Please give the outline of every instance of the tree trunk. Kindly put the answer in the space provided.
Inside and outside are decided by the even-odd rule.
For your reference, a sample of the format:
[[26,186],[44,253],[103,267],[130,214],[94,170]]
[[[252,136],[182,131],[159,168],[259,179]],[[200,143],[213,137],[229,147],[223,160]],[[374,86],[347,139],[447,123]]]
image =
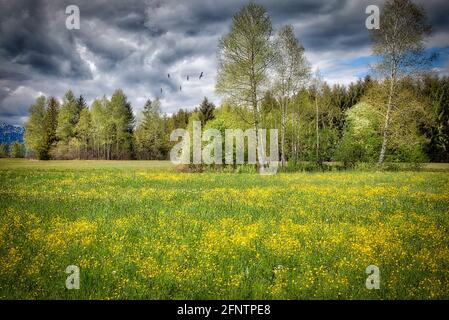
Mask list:
[[296,125],[295,122],[295,113],[293,109],[292,112],[292,125],[291,142],[291,158],[296,160],[296,144],[295,133],[294,129]]
[[386,150],[388,141],[388,132],[389,128],[390,116],[392,105],[392,98],[394,90],[394,77],[392,77],[390,81],[390,86],[388,100],[387,108],[387,112],[385,117],[385,121],[383,133],[383,139],[380,153],[378,163],[379,165],[383,164],[385,157]]
[[[298,162],[299,160],[299,145],[300,129],[300,125],[301,123],[299,107],[298,105],[297,116],[296,114],[297,118],[295,124],[292,128],[292,145],[294,145],[294,156],[295,162]],[[292,117],[293,121],[295,119],[295,115],[293,112]],[[293,129],[296,128],[296,130]]]
[[282,104],[281,123],[281,166],[284,167],[286,159],[285,156],[285,142],[286,122],[286,103],[285,99],[282,99]]
[[296,161],[299,161],[300,147],[300,139],[301,131],[300,133],[301,127],[301,117],[299,109],[298,112],[297,125],[296,142],[295,153]]
[[252,95],[251,99],[253,111],[253,116],[254,126],[256,133],[256,147],[255,145],[256,151],[256,169],[258,170],[260,169],[259,154],[258,146],[259,146],[258,140],[259,136],[259,118],[257,94],[257,89],[255,77],[254,64],[254,50],[251,54],[251,72],[250,79]]
[[253,114],[254,128],[256,133],[256,137],[255,141],[256,145],[255,144],[256,154],[256,168],[258,171],[260,167],[259,156],[259,137],[259,122],[257,104],[257,100],[256,95],[254,92],[253,99]]
[[319,118],[318,99],[318,92],[316,92],[315,99],[316,117],[316,160],[318,164],[321,164],[319,152],[319,146],[320,148],[319,139]]

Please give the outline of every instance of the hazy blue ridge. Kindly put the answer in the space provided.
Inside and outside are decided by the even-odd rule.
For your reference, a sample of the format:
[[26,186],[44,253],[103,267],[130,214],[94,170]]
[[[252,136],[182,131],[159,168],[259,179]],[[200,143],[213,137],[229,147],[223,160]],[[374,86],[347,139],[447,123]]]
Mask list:
[[24,128],[3,123],[1,124],[0,125],[0,143],[4,143],[9,145],[13,143],[15,141],[23,142],[24,130]]

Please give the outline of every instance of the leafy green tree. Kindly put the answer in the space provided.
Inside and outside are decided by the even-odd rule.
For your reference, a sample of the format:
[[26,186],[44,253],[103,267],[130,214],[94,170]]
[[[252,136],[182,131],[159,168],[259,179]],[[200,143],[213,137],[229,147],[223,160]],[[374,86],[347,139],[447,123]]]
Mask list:
[[[212,129],[216,129],[220,131],[222,138],[222,163],[225,163],[225,136],[226,129],[242,129],[243,131],[247,129],[252,128],[252,125],[248,123],[243,119],[250,116],[251,111],[245,108],[239,107],[234,107],[228,104],[225,104],[219,108],[215,109],[215,118],[207,122],[203,129],[204,130]],[[199,120],[198,114],[194,114],[191,118],[189,126],[190,132],[192,132],[192,122],[195,120]],[[247,159],[248,154],[247,145],[245,142],[245,159]],[[235,157],[235,145],[234,147],[234,159]]]
[[420,124],[420,131],[429,139],[429,143],[425,147],[426,153],[429,157],[431,161],[438,162],[449,162],[449,77],[444,77],[440,78],[434,75],[426,75],[421,82],[414,86],[413,90],[417,91],[428,106],[427,111],[428,115],[430,118],[430,122]]
[[68,90],[64,97],[62,106],[59,113],[58,120],[58,126],[56,132],[57,137],[59,141],[63,144],[68,145],[70,140],[75,136],[75,126],[78,121],[80,111],[76,100],[72,91]]
[[164,141],[164,124],[160,108],[160,102],[157,98],[155,101],[147,100],[144,106],[142,113],[143,117],[135,132],[136,147],[137,157],[140,159],[152,159],[159,160],[165,158]]
[[[384,115],[385,109],[384,102],[389,93],[390,81],[386,80],[381,83],[376,83],[367,92],[360,103],[346,111],[346,126],[343,139],[337,151],[336,159],[350,166],[358,162],[376,162],[378,155],[378,151],[383,142]],[[419,122],[425,118],[425,106],[412,90],[398,86],[396,92],[395,107],[390,114],[389,141],[386,160],[390,162],[422,162],[427,160],[422,149],[428,141],[419,131]]]
[[274,62],[275,78],[274,89],[278,98],[279,103],[281,107],[281,164],[284,165],[286,160],[286,146],[285,148],[288,107],[291,98],[298,92],[309,76],[310,72],[310,68],[304,53],[304,49],[294,34],[293,28],[290,24],[281,28],[277,36],[275,44],[276,49]]
[[188,124],[190,115],[192,114],[192,111],[185,110],[181,108],[177,112],[173,114],[171,118],[172,120],[171,130],[179,128],[186,128]]
[[24,138],[26,147],[29,155],[36,157],[39,159],[44,159],[48,158],[48,150],[46,146],[46,128],[45,126],[46,110],[45,106],[46,100],[44,96],[39,96],[34,104],[30,106],[29,111],[29,118],[25,126],[25,131]]
[[425,60],[424,57],[424,41],[426,36],[430,34],[431,28],[427,25],[425,12],[422,8],[416,5],[409,0],[387,0],[383,7],[380,22],[381,28],[372,30],[373,48],[373,53],[381,58],[376,68],[380,73],[385,75],[389,85],[386,89],[388,94],[384,103],[385,107],[383,113],[384,117],[383,138],[382,145],[380,151],[378,163],[382,164],[384,161],[390,137],[390,128],[392,119],[391,115],[396,104],[395,100],[396,96],[398,80],[402,77],[420,68]]
[[323,161],[329,161],[333,159],[335,149],[339,142],[339,124],[342,117],[342,111],[336,103],[333,103],[332,94],[332,90],[326,82],[322,81],[315,81],[314,86],[310,86],[307,90],[302,88],[297,95],[291,101],[289,107],[290,114],[286,129],[286,144],[291,151],[287,151],[287,155],[295,164],[299,161],[310,161],[317,162],[319,166]]
[[12,145],[11,146],[11,151],[10,153],[12,158],[23,158],[25,155],[25,149],[23,143],[17,142],[19,141],[14,141]]
[[374,107],[366,102],[361,102],[346,111],[346,126],[342,141],[338,147],[336,154],[336,160],[341,161],[347,167],[352,167],[358,162],[375,162],[377,159],[378,151],[382,141],[379,129],[381,125],[381,120]]
[[165,156],[165,158],[168,158],[170,149],[175,145],[176,142],[170,141],[170,134],[173,130],[178,129],[186,129],[188,126],[190,117],[195,112],[190,110],[185,110],[181,108],[170,116],[164,114],[163,119],[164,132],[163,143],[163,153]]
[[94,100],[91,110],[92,132],[93,143],[94,157],[98,159],[111,159],[112,147],[114,136],[114,131],[115,127],[113,122],[114,120],[110,111],[109,105],[110,103],[108,99],[104,96],[103,98]]
[[[286,144],[289,146],[286,149],[287,157],[291,163],[297,163],[302,153],[302,145],[304,141],[301,138],[301,131],[304,126],[304,117],[308,110],[307,106],[310,106],[310,99],[307,90],[303,88],[296,95],[290,99],[288,107],[289,109],[289,117],[287,117],[286,130]],[[277,125],[274,126],[277,128]]]
[[271,21],[264,7],[260,5],[250,2],[237,13],[233,17],[231,30],[227,35],[220,39],[218,51],[219,63],[216,87],[217,92],[237,106],[247,108],[251,111],[251,118],[244,120],[258,130],[260,122],[260,102],[263,98],[263,94],[268,85],[268,71],[273,62],[274,52],[271,40],[272,30],[272,26]]
[[0,158],[5,158],[9,156],[8,147],[8,145],[3,143],[0,143]]
[[114,153],[113,155],[115,159],[129,159],[133,158],[133,133],[135,120],[130,103],[127,100],[127,98],[121,89],[117,89],[112,96],[109,106],[109,110],[113,120],[114,142]]
[[316,140],[315,149],[315,161],[321,166],[323,159],[320,152],[320,107],[322,103],[321,96],[325,96],[324,89],[324,84],[318,69],[313,80],[312,88],[314,104],[315,108],[315,142]]
[[79,142],[80,148],[80,154],[81,158],[89,158],[89,146],[91,142],[92,138],[92,124],[91,115],[89,109],[83,108],[81,111],[79,120],[75,128],[76,138]]

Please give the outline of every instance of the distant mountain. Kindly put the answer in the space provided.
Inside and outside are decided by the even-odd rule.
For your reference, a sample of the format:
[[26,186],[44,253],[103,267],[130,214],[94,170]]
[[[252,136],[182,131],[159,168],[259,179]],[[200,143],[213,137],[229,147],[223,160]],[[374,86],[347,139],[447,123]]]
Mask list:
[[11,144],[15,141],[23,142],[24,130],[24,128],[3,123],[1,124],[0,125],[0,143],[6,144],[10,145]]

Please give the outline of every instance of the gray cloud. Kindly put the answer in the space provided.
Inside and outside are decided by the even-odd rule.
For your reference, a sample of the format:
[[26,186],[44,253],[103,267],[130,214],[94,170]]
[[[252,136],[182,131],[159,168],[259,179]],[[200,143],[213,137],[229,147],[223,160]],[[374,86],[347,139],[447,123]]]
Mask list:
[[68,32],[65,28],[61,28],[60,25],[64,25],[64,16],[55,14],[51,8],[43,1],[22,1],[2,1],[2,5],[0,31],[0,45],[2,56],[10,60],[13,64],[21,66],[32,66],[35,72],[51,76],[61,77],[68,76],[76,78],[90,78],[89,70],[77,53],[72,51],[72,44],[74,40],[74,35]]
[[[216,70],[216,52],[218,39],[230,30],[232,16],[247,2],[234,0],[223,1],[177,0],[152,1],[90,0],[53,1],[49,0],[0,0],[0,98],[0,120],[18,125],[26,119],[28,106],[41,94],[61,97],[69,87],[90,101],[105,94],[110,97],[114,89],[120,88],[124,90],[136,111],[140,110],[147,98],[161,97],[164,112],[173,112],[181,108],[191,108],[199,104],[205,95],[218,104],[220,99],[214,93]],[[282,24],[291,23],[295,28],[296,34],[306,48],[307,56],[315,67],[319,66],[326,79],[332,82],[347,82],[355,79],[367,66],[348,66],[347,61],[369,54],[369,37],[364,25],[366,15],[364,11],[368,4],[382,4],[382,0],[259,0],[267,9],[276,31]],[[422,1],[436,33],[429,45],[438,47],[449,46],[447,31],[449,23],[445,15],[449,8],[446,0]],[[65,26],[65,7],[70,4],[78,5],[81,12],[81,30],[67,30]],[[204,72],[204,79],[198,80],[198,74]]]

